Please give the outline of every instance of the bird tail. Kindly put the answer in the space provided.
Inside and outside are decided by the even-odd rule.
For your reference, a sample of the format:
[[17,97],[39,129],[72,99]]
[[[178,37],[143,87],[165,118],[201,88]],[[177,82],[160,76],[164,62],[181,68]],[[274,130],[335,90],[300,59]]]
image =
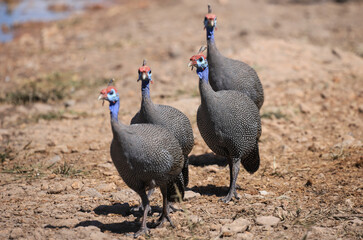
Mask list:
[[185,187],[184,186],[184,178],[182,172],[173,180],[168,183],[167,193],[167,197],[168,201],[173,202],[180,202],[183,200],[184,196]]
[[189,164],[189,160],[188,156],[184,156],[184,165],[182,171],[183,178],[184,182],[184,188],[186,188],[189,182],[189,169],[188,171]]
[[242,164],[247,171],[252,174],[253,173],[257,171],[259,169],[260,161],[259,150],[258,143],[257,140],[254,149],[242,160]]

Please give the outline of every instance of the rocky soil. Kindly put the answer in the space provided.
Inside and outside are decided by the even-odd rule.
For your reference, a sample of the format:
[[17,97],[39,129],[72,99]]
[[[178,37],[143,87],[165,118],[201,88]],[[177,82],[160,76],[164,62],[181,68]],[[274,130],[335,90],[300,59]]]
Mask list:
[[[1,162],[0,185],[0,239],[128,239],[140,226],[140,214],[131,209],[139,203],[139,197],[125,185],[113,166],[109,153],[111,134],[108,108],[97,101],[98,94],[110,78],[115,78],[121,99],[120,120],[127,123],[140,107],[140,83],[136,82],[138,68],[145,57],[152,68],[154,83],[150,88],[153,102],[172,105],[183,111],[191,119],[195,137],[195,145],[190,157],[190,183],[184,202],[176,206],[185,211],[171,214],[176,229],[167,223],[161,228],[151,230],[150,235],[138,238],[168,239],[363,239],[363,144],[363,30],[361,26],[363,5],[361,1],[334,2],[330,1],[282,1],[278,0],[242,1],[222,0],[210,2],[218,18],[217,45],[224,55],[244,61],[254,67],[259,75],[265,90],[265,102],[261,110],[263,131],[260,144],[261,167],[253,176],[241,169],[237,184],[241,199],[225,204],[218,200],[228,191],[229,173],[225,160],[212,154],[201,138],[196,125],[196,110],[200,102],[197,76],[187,68],[188,60],[206,42],[202,24],[208,1],[123,0],[110,7],[91,8],[86,13],[55,22],[38,24],[24,24],[17,27],[15,41],[0,45],[0,158]],[[159,191],[150,198],[154,210],[148,222],[156,221],[161,209],[161,197]]]

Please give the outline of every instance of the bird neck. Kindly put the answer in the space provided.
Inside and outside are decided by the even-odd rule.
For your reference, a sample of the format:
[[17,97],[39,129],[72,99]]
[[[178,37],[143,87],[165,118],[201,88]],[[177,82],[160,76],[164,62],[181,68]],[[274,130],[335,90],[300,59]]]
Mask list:
[[115,101],[117,102],[110,102],[109,107],[110,111],[111,119],[116,120],[118,121],[119,105],[119,101]]
[[143,100],[145,98],[149,99],[150,97],[150,86],[149,88],[150,81],[148,80],[144,81],[142,81],[141,89],[142,93]]
[[208,83],[209,75],[209,70],[208,66],[204,68],[197,68],[197,71],[196,71],[198,75],[200,80],[206,82],[204,83]]
[[206,30],[207,42],[209,43],[213,43],[215,42],[214,35],[214,29],[216,28],[212,27],[207,27]]

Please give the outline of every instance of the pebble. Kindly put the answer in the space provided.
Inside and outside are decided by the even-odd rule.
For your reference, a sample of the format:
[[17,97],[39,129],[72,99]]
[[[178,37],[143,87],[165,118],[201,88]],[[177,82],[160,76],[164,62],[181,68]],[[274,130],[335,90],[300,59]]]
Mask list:
[[280,219],[276,217],[272,216],[260,216],[256,218],[256,223],[260,225],[274,226],[278,224],[280,221]]
[[112,199],[116,201],[123,202],[129,202],[131,198],[132,199],[139,199],[137,195],[134,191],[128,189],[124,189],[122,190],[121,190],[111,194]]
[[254,235],[253,234],[249,232],[244,232],[246,233],[239,233],[236,235],[236,239],[245,240],[252,240],[254,239]]
[[57,163],[62,159],[60,155],[55,155],[55,156],[48,160],[47,162],[48,166],[51,166]]
[[211,173],[217,173],[219,170],[219,168],[215,166],[207,166],[206,168],[205,166],[205,171]]
[[302,103],[300,103],[299,106],[300,111],[304,114],[310,113],[309,107],[306,105]]
[[99,184],[101,185],[97,186],[97,190],[101,192],[110,192],[114,190],[115,188],[116,190],[116,185],[113,183],[109,183],[111,184]]
[[258,192],[262,195],[269,195],[270,193],[266,191],[263,190]]
[[202,196],[200,194],[192,191],[185,191],[184,198],[184,200],[188,200]]
[[70,153],[70,152],[69,148],[65,145],[59,145],[55,147],[54,152],[61,153]]
[[24,236],[24,232],[23,232],[22,228],[15,228],[11,231],[10,235],[10,239],[16,239]]
[[100,150],[100,144],[98,143],[91,143],[89,147],[89,150],[93,151]]
[[65,186],[64,186],[59,183],[56,183],[48,189],[47,193],[50,194],[58,194],[65,190]]
[[82,196],[86,196],[93,197],[102,198],[102,196],[96,189],[92,188],[88,188],[84,190],[81,194]]
[[232,223],[222,226],[221,231],[222,235],[225,236],[230,236],[234,235],[238,233],[242,233],[247,230],[250,225],[251,225],[250,221],[247,220],[243,218],[239,218],[235,220]]
[[82,188],[83,184],[83,183],[77,180],[78,181],[74,181],[71,185],[72,188],[74,189],[78,189]]

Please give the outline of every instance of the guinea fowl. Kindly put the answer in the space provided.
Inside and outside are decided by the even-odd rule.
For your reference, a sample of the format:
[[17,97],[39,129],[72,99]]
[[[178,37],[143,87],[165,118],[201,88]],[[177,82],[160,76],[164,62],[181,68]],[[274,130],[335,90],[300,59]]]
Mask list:
[[141,88],[142,96],[141,107],[138,113],[131,119],[131,124],[142,123],[148,123],[153,124],[160,125],[164,127],[170,131],[176,138],[178,140],[183,152],[184,158],[184,166],[182,172],[184,180],[184,186],[187,187],[189,180],[188,167],[189,163],[188,156],[192,149],[194,144],[194,139],[191,124],[188,118],[182,112],[175,108],[170,106],[164,105],[154,104],[150,97],[150,90],[149,86],[150,82],[153,83],[152,76],[151,68],[146,65],[146,60],[143,61],[143,66],[140,67],[138,71],[139,76],[138,81],[142,80]]
[[140,195],[144,211],[143,214],[143,219],[140,230],[135,233],[135,237],[148,232],[146,221],[147,214],[150,208],[149,200],[146,194],[146,189],[151,189],[156,187],[160,187],[163,199],[163,208],[162,213],[156,225],[161,226],[167,219],[173,227],[173,224],[169,216],[169,201],[176,201],[182,199],[184,195],[184,185],[181,171],[184,165],[184,160],[182,151],[176,138],[169,131],[162,127],[151,124],[145,124],[125,125],[118,121],[119,101],[119,97],[116,88],[112,86],[108,86],[107,88],[102,90],[99,99],[108,100],[111,117],[111,123],[113,138],[110,151],[112,160],[124,182],[132,189]]
[[201,104],[198,109],[197,114],[197,124],[202,137],[211,150],[217,154],[228,158],[228,162],[230,170],[230,185],[228,195],[221,199],[223,202],[229,202],[233,196],[237,199],[239,198],[236,191],[236,182],[241,163],[249,173],[253,173],[258,170],[260,162],[259,153],[258,142],[261,132],[261,123],[258,108],[250,98],[244,93],[232,90],[223,90],[215,92],[209,84],[208,79],[209,72],[207,58],[200,52],[190,58],[190,66],[198,68],[196,71],[199,77],[199,87],[201,98]]
[[208,13],[205,17],[204,24],[206,30],[208,51],[207,58],[209,66],[209,81],[214,91],[227,90],[236,90],[247,94],[252,99],[259,109],[262,107],[264,100],[264,94],[262,85],[255,70],[245,63],[240,61],[224,57],[218,50],[215,42],[214,31],[216,27],[217,19],[216,15],[211,13],[211,8],[208,4]]

